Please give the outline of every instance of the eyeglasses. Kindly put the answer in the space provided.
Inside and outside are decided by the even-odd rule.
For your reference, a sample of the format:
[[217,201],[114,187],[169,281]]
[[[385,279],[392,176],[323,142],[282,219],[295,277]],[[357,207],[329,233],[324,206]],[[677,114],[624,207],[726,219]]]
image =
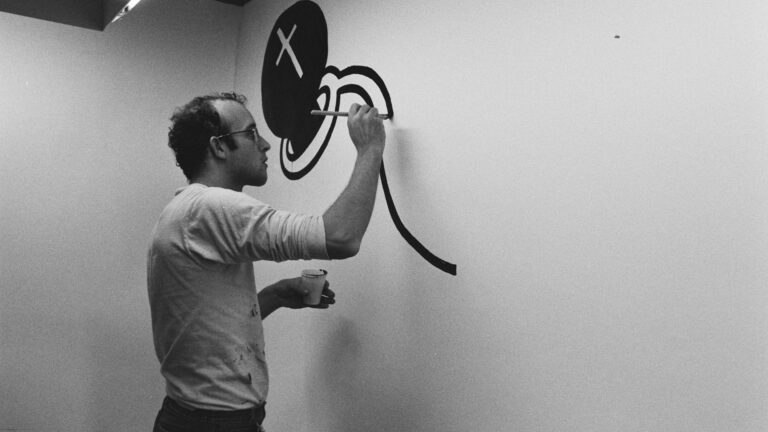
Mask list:
[[221,135],[212,137],[218,139],[219,139],[230,136],[235,134],[244,133],[249,133],[249,138],[254,141],[255,141],[258,136],[258,132],[256,127],[251,127],[253,128],[250,128]]

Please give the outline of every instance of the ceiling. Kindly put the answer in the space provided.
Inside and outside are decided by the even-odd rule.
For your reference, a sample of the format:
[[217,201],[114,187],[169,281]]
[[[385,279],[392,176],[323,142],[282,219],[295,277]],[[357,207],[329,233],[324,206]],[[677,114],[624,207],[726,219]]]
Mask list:
[[[101,31],[105,28],[128,2],[128,0],[0,0],[0,11],[34,18]],[[242,6],[251,0],[210,0],[234,5]]]

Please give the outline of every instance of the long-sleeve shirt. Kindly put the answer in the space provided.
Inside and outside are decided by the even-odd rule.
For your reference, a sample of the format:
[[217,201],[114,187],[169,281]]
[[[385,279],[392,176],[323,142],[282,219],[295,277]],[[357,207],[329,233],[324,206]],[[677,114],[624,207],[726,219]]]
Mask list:
[[176,401],[194,408],[217,410],[243,409],[263,404],[266,400],[269,382],[264,347],[264,337],[252,262],[260,260],[278,261],[306,259],[328,259],[323,222],[321,216],[308,216],[277,210],[243,193],[226,189],[192,184],[177,191],[175,196],[162,212],[152,234],[147,263],[148,289],[155,349],[166,384],[166,393]]

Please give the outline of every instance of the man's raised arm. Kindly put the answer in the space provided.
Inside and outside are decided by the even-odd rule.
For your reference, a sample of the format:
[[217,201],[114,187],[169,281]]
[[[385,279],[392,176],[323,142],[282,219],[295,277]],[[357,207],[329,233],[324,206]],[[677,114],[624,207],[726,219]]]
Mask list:
[[378,185],[378,178],[386,138],[382,120],[377,117],[378,110],[364,105],[353,104],[350,108],[347,121],[350,137],[357,150],[357,156],[354,168],[348,184],[341,194],[323,215],[326,237],[326,248],[330,259],[342,259],[351,257],[357,254],[372,214]]

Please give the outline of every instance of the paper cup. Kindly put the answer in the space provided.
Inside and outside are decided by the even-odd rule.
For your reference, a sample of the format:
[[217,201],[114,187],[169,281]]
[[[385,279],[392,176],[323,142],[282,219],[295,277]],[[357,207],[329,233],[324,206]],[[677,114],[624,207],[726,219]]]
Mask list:
[[304,297],[304,303],[308,305],[316,305],[320,303],[321,296],[325,282],[327,271],[319,269],[304,269],[301,275],[302,279],[301,280],[302,288],[308,291]]

